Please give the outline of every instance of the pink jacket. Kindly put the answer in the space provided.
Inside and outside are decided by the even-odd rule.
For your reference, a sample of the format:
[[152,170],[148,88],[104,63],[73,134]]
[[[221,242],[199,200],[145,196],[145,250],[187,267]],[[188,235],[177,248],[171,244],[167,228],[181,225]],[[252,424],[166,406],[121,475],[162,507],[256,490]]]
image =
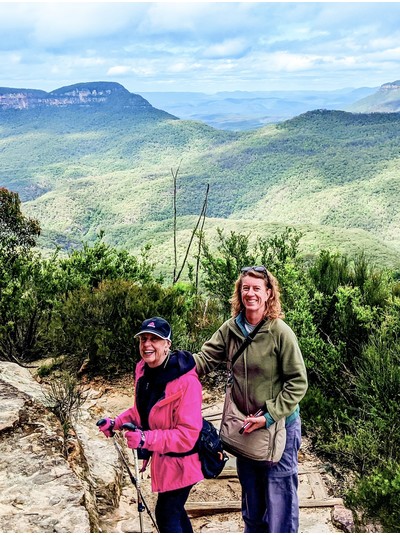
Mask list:
[[[145,448],[152,452],[150,467],[151,467],[152,492],[162,492],[179,489],[196,483],[204,478],[202,471],[198,453],[180,457],[171,457],[164,454],[169,452],[180,453],[189,451],[194,447],[202,427],[202,416],[201,412],[202,396],[202,387],[194,366],[191,370],[166,384],[165,396],[153,406],[149,414],[149,424],[150,430],[145,431],[146,437]],[[135,404],[116,418],[116,429],[124,423],[130,422],[140,426],[140,417]],[[144,362],[140,361],[136,366],[135,375],[135,392],[138,379],[144,374]]]

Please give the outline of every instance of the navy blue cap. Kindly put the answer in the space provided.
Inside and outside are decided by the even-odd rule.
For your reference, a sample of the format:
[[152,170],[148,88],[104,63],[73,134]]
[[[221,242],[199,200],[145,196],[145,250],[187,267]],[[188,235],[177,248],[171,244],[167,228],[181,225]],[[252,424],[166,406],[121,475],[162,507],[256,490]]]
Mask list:
[[144,333],[149,333],[154,334],[163,339],[171,341],[171,335],[172,333],[170,324],[164,319],[160,317],[152,317],[154,318],[147,319],[142,323],[140,331],[134,336],[136,337]]

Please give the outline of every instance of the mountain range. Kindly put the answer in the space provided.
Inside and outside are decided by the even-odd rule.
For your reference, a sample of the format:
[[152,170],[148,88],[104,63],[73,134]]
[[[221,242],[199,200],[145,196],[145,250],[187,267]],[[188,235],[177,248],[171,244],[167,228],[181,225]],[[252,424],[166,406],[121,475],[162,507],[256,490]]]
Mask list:
[[219,129],[238,131],[253,130],[272,123],[281,122],[311,110],[319,109],[346,110],[358,101],[375,93],[378,88],[343,89],[334,91],[282,91],[248,92],[244,91],[226,92],[221,92],[213,94],[174,92],[165,93],[161,92],[145,92],[140,94],[153,105],[183,119],[198,120]]
[[182,119],[197,120],[219,129],[238,131],[251,130],[273,123],[280,122],[314,109],[327,109],[346,110],[361,99],[375,94],[377,88],[344,89],[332,91],[276,91],[254,92],[239,91],[210,94],[190,92],[147,92],[137,95],[128,92],[123,86],[110,82],[93,82],[77,84],[57,89],[48,93],[41,90],[0,87],[0,109],[23,109],[44,106],[66,106],[76,105],[81,106],[99,104],[110,106],[110,88],[114,86],[113,98],[117,92],[120,100],[126,99],[126,105],[151,105]]
[[180,119],[175,115],[154,107],[142,96],[131,93],[119,84],[108,82],[91,82],[65,87],[51,92],[6,88],[0,88],[0,184],[20,194],[25,214],[39,219],[43,230],[41,245],[44,249],[77,247],[83,240],[93,240],[100,229],[105,231],[105,240],[136,253],[147,243],[151,243],[153,259],[166,266],[171,266],[173,255],[173,173],[177,175],[178,254],[182,257],[203,205],[206,188],[210,186],[204,230],[211,241],[215,238],[216,227],[265,236],[291,225],[305,233],[301,243],[304,254],[313,254],[323,247],[350,253],[365,250],[378,264],[400,267],[400,185],[399,164],[400,117],[397,113],[351,113],[347,111],[315,109],[278,123],[242,132],[220,130],[198,121]]

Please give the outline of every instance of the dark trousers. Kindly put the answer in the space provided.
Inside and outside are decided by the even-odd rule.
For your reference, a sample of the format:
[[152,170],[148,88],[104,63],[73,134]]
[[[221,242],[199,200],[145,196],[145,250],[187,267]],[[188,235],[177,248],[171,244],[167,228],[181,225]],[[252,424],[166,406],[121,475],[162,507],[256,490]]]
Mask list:
[[266,462],[255,461],[242,457],[237,457],[237,470],[242,489],[242,514],[245,526],[245,533],[298,533],[299,525],[298,478],[298,453],[301,443],[301,425],[300,417],[286,427],[287,435],[286,446],[281,461],[272,467]]
[[180,489],[159,493],[155,509],[156,522],[157,522],[160,533],[193,533],[193,529],[190,520],[184,507],[189,495],[192,485]]

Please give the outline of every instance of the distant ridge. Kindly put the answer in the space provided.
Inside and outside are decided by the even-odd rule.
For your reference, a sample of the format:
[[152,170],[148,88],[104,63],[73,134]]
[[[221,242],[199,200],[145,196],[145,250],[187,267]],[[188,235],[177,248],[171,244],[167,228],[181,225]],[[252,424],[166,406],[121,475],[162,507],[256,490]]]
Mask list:
[[355,113],[373,113],[377,112],[390,113],[395,113],[400,112],[400,80],[396,80],[396,81],[385,83],[373,94],[361,99],[348,107],[347,111]]
[[92,111],[123,110],[138,115],[152,115],[156,118],[193,120],[202,122],[214,128],[230,131],[242,131],[258,129],[269,124],[279,123],[314,109],[346,110],[353,103],[375,92],[377,88],[350,88],[328,91],[259,91],[253,92],[243,91],[221,92],[214,94],[208,94],[197,92],[151,92],[131,93],[122,85],[116,82],[95,81],[83,82],[61,87],[48,92],[36,89],[0,87],[0,111],[13,110],[37,110],[66,108],[71,110],[78,109]]
[[73,85],[61,87],[50,92],[29,89],[7,88],[4,87],[0,88],[0,110],[7,110],[12,109],[21,110],[41,108],[79,107],[79,108],[102,107],[110,106],[113,107],[146,111],[155,110],[151,104],[145,99],[139,95],[130,92],[120,84],[115,82],[100,82],[94,82],[78,83]]

